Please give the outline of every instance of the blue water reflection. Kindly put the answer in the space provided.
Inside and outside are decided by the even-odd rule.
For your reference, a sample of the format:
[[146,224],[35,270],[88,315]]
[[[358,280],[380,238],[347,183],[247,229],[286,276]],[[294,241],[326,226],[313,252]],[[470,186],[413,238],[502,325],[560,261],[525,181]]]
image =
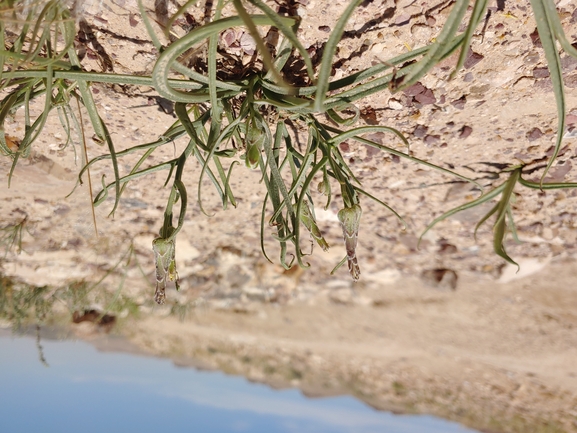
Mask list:
[[46,433],[76,431],[83,433],[100,432],[264,432],[335,433],[348,432],[363,433],[376,432],[399,433],[464,433],[473,431],[456,424],[429,416],[401,416],[377,411],[350,397],[339,397],[308,399],[296,390],[274,390],[264,385],[251,383],[242,378],[227,376],[221,373],[178,368],[167,360],[115,353],[103,353],[83,342],[59,341],[43,341],[44,355],[50,367],[44,366],[39,360],[34,338],[14,338],[0,336],[0,393],[1,431],[8,433],[40,431]]

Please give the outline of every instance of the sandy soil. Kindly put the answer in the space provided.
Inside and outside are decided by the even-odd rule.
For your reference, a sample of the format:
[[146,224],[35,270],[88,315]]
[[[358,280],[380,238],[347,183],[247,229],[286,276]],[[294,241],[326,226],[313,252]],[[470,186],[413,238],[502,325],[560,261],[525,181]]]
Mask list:
[[[206,184],[204,208],[215,216],[208,219],[190,197],[188,219],[178,239],[177,258],[182,288],[180,294],[170,289],[166,306],[153,306],[153,267],[151,243],[161,225],[167,190],[162,188],[164,172],[130,184],[113,219],[106,217],[111,201],[99,208],[98,239],[93,234],[86,183],[70,196],[81,162],[70,147],[61,149],[66,137],[55,115],[29,157],[16,167],[10,188],[0,188],[2,222],[15,223],[28,218],[22,253],[1,260],[2,274],[34,284],[62,286],[78,280],[93,282],[108,274],[100,288],[113,291],[126,279],[122,295],[133,300],[140,308],[140,320],[129,318],[117,330],[148,353],[172,358],[177,364],[216,368],[277,386],[295,386],[312,395],[348,392],[381,409],[434,413],[487,431],[520,432],[577,431],[577,192],[517,190],[514,212],[521,243],[507,242],[507,252],[522,265],[519,273],[493,254],[490,225],[480,229],[475,243],[472,233],[476,223],[491,207],[464,212],[430,230],[419,250],[416,239],[433,217],[478,195],[474,190],[432,170],[346,142],[341,148],[366,188],[395,208],[410,223],[406,232],[388,211],[365,199],[359,244],[361,280],[354,285],[343,268],[333,277],[328,273],[344,254],[336,213],[340,203],[316,211],[320,226],[332,247],[328,254],[316,249],[307,270],[286,271],[263,260],[259,247],[260,206],[266,193],[257,173],[240,169],[232,184],[239,207],[223,211],[210,184]],[[518,2],[493,13],[483,38],[475,36],[472,48],[478,54],[453,81],[446,81],[455,58],[422,79],[422,99],[406,93],[378,95],[358,103],[364,111],[373,109],[378,123],[394,126],[408,135],[413,155],[469,175],[488,176],[483,162],[511,164],[542,159],[554,142],[557,120],[550,80],[545,75],[543,53],[530,36],[535,27],[528,2]],[[340,46],[338,77],[430,40],[439,30],[449,9],[421,16],[427,5],[405,1],[375,1],[358,9]],[[85,16],[119,73],[150,73],[156,55],[147,37],[133,1],[86,2]],[[157,138],[174,120],[171,114],[160,109],[152,89],[95,85],[94,96],[119,150]],[[550,174],[557,181],[575,181],[571,162],[577,155],[571,130],[577,122],[577,60],[561,55],[567,87],[568,129],[563,153]],[[337,15],[324,14],[318,0],[299,4],[305,47],[327,39],[326,26],[333,28]],[[559,6],[567,34],[574,39],[577,29],[573,6],[563,0]],[[131,244],[148,280],[144,281],[134,264],[109,270],[122,261]],[[155,154],[151,163],[174,157],[186,144],[178,141]],[[7,132],[17,136],[23,133],[22,112],[7,120]],[[102,173],[112,178],[109,166],[101,163],[91,171],[95,191]],[[191,161],[184,183],[195,186],[199,170]],[[95,330],[85,323],[77,326],[79,335],[93,339]],[[86,67],[99,70],[98,56],[86,57]],[[91,142],[88,151],[90,158],[106,151]],[[0,158],[1,173],[8,173],[11,161]],[[384,144],[402,148],[389,137],[377,136]],[[120,166],[125,174],[135,159],[126,159]],[[482,180],[488,185],[504,180],[495,176]],[[335,11],[346,6],[346,2],[332,2]],[[96,295],[91,306],[104,309]],[[269,238],[266,245],[274,252],[274,242]]]

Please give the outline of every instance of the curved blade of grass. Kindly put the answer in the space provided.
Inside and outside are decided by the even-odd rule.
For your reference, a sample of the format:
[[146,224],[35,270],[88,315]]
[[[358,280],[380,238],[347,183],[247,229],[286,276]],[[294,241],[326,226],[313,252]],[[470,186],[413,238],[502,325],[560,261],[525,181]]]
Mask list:
[[[142,145],[138,145],[124,150],[115,154],[117,158],[118,158],[140,150],[147,150],[132,168],[129,174],[133,174],[137,172],[140,167],[156,149],[157,147],[175,140],[186,133],[181,123],[176,122],[165,132],[161,138],[155,142]],[[103,155],[103,156],[95,158],[82,169],[79,175],[79,179],[84,171],[86,169],[96,161],[109,157],[109,155]],[[166,182],[163,187],[167,185],[171,177],[175,165],[171,165]],[[123,183],[120,193],[122,195],[128,183]]]
[[[206,162],[202,164],[201,172],[199,177],[197,193],[198,197],[198,202],[202,211],[202,181],[205,174],[209,170],[208,165],[208,161],[213,158],[214,154],[220,143],[230,135],[235,128],[242,122],[243,118],[239,116],[233,122],[229,124],[221,131],[219,136],[211,142],[209,141],[207,144],[209,151],[206,157]],[[218,188],[221,193],[221,198],[225,204],[225,202],[227,195],[222,189],[219,184]],[[210,178],[215,184],[216,179]]]
[[[193,124],[188,116],[188,112],[184,103],[175,103],[175,113],[179,119],[190,138],[189,144],[184,152],[187,156],[193,153],[200,163],[202,168],[201,175],[199,180],[197,193],[199,205],[202,212],[206,214],[202,206],[201,189],[201,183],[205,173],[209,176],[209,178],[215,186],[220,196],[225,209],[229,200],[235,206],[235,200],[231,190],[227,181],[228,178],[224,172],[217,157],[214,158],[219,173],[225,184],[223,189],[208,165],[208,161],[212,158],[220,142],[218,137],[213,147],[204,146],[204,150],[209,153],[206,159],[200,154],[197,144],[201,142]],[[212,116],[202,116],[200,121]],[[212,110],[206,113],[210,114]],[[238,119],[235,124],[238,124]]]
[[104,202],[108,197],[108,189],[116,183],[114,182],[108,185],[106,185],[105,180],[106,176],[103,174],[101,177],[101,183],[102,189],[100,193],[95,197],[93,203],[93,207],[97,207],[100,203]]
[[[441,167],[405,153],[396,150],[387,146],[382,145],[370,140],[354,135],[350,137],[342,135],[343,137],[352,138],[364,144],[371,146],[402,158],[408,159],[414,162],[434,169],[441,172],[458,178],[475,185],[482,191],[483,189],[481,185],[474,180],[448,169]],[[392,128],[384,126],[364,126],[362,127],[356,128],[357,134],[371,132],[370,128],[384,128],[384,129],[394,133],[402,139],[405,144],[409,143],[399,131],[397,131]],[[329,131],[341,134],[347,134],[351,131],[344,132],[329,125],[323,124],[324,127]],[[363,132],[359,132],[360,129]]]
[[169,171],[169,172],[166,177],[166,179],[162,187],[166,187],[169,183],[172,177],[172,175],[176,166],[177,166],[179,158],[175,160],[174,164],[171,165]]
[[325,252],[329,250],[329,246],[322,234],[322,233],[317,224],[314,213],[314,205],[312,208],[306,199],[302,207],[302,212],[300,215],[300,219],[310,233],[313,238],[317,243]]
[[272,264],[273,262],[269,257],[266,251],[266,249],[264,241],[264,229],[266,217],[266,207],[269,196],[268,192],[267,192],[263,201],[261,212],[260,229],[260,241],[261,251],[266,260],[270,262]]
[[[88,84],[85,80],[80,79],[78,82],[78,89],[82,99],[82,103],[85,107],[88,113],[90,121],[96,135],[100,140],[102,142],[111,140],[105,126],[100,117],[98,111]],[[72,65],[80,69],[82,69],[79,59],[73,46],[72,45],[68,51],[68,56]],[[75,33],[74,23],[65,25],[64,33],[67,40],[70,38],[74,41]]]
[[170,241],[175,238],[178,233],[182,228],[184,224],[187,207],[187,194],[186,189],[183,183],[180,179],[175,179],[174,183],[174,187],[178,190],[180,197],[181,204],[180,205],[179,217],[178,221],[177,226],[172,232],[169,238]]
[[333,269],[330,273],[330,275],[334,275],[337,270],[344,265],[347,261],[347,255],[345,255],[345,256]]
[[237,161],[233,161],[229,167],[229,170],[226,178],[225,187],[225,194],[227,195],[228,199],[235,209],[237,206],[236,200],[234,196],[230,187],[230,181],[232,174],[233,169],[235,165],[241,164]]
[[[32,89],[27,87],[18,92],[15,92],[16,100],[9,96],[7,102],[13,104],[3,107],[0,117],[2,121],[2,133],[3,131],[3,123],[8,112],[14,108],[15,103],[20,96],[24,95],[25,117],[25,134],[17,151],[13,152],[9,150],[3,137],[4,145],[9,151],[8,155],[13,155],[13,161],[8,176],[8,187],[10,187],[13,174],[18,161],[21,156],[25,158],[29,155],[33,141],[38,137],[46,122],[48,115],[52,108],[52,78],[47,78],[44,84],[45,88],[42,92],[46,95],[45,100],[44,109],[38,118],[30,126],[29,105],[29,96]],[[52,71],[51,65],[47,66],[46,74],[51,77]]]
[[[147,150],[132,168],[129,174],[131,174],[136,173],[142,164],[146,161],[147,161],[150,156],[156,149],[156,147]],[[124,192],[128,184],[124,183],[121,188],[120,193],[121,197]],[[170,171],[169,178],[172,171],[172,167]],[[118,155],[117,153],[117,157],[118,159]],[[167,181],[168,183],[168,178]]]
[[497,203],[476,225],[474,230],[473,237],[474,235],[474,240],[477,241],[476,235],[478,230],[491,216],[497,212],[499,205],[499,203]]
[[[149,86],[153,87],[153,82],[152,77],[108,73],[92,72],[88,72],[80,70],[54,70],[53,74],[54,78],[58,79],[73,80],[79,82],[83,81],[104,83],[121,84],[130,84],[140,86]],[[188,90],[195,90],[206,89],[206,86],[189,80],[175,79],[167,79],[170,86]],[[43,78],[47,75],[45,70],[27,69],[29,70],[13,71],[12,74],[15,78]],[[62,67],[62,64],[54,63],[53,68]],[[9,85],[14,86],[21,84],[20,82],[14,82]],[[64,67],[70,68],[71,64],[65,63]],[[240,92],[243,87],[239,87]]]
[[[180,121],[184,129],[190,138],[195,141],[195,143],[205,151],[208,151],[208,149],[199,136],[194,125],[193,124],[188,115],[188,111],[185,104],[181,102],[176,102],[174,106],[175,113]],[[211,116],[207,116],[205,120],[201,118],[194,121],[200,123],[200,125],[204,125]],[[199,129],[202,129],[202,126],[199,126]],[[208,110],[207,113],[211,113]]]
[[[310,79],[314,82],[314,70],[311,59],[307,51],[297,37],[293,28],[285,23],[276,12],[260,0],[249,0],[249,2],[259,8],[274,24],[282,33],[285,37],[299,52],[304,62]],[[298,25],[298,20],[294,23]],[[280,52],[282,52],[281,48]]]
[[[3,48],[6,46],[5,43],[5,34],[6,28],[5,23],[1,18],[0,21],[0,47]],[[4,77],[5,63],[6,58],[4,54],[0,52],[0,79],[1,81]],[[0,90],[2,90],[3,86],[0,82]]]
[[147,13],[142,0],[138,0],[138,4],[141,17],[153,44],[158,51],[162,50],[163,46],[158,38],[150,20]]
[[[215,32],[210,35],[208,39],[208,50],[207,61],[208,69],[209,93],[211,106],[215,110],[219,106],[217,94],[217,71],[216,60],[218,44],[218,35],[220,34]],[[215,9],[215,20],[220,19],[223,0],[218,0],[217,6]],[[211,120],[211,127],[213,123],[218,123],[218,129],[220,129],[221,116],[214,116]]]
[[[168,48],[165,49],[158,59],[153,70],[153,84],[158,93],[162,96],[173,101],[192,103],[203,102],[207,100],[206,93],[202,94],[187,93],[176,90],[169,85],[168,81],[168,75],[171,68],[202,84],[210,84],[208,78],[189,69],[180,64],[177,60],[178,57],[192,46],[230,27],[241,26],[245,23],[240,17],[229,17],[215,21],[193,30],[185,36],[171,44]],[[233,96],[237,93],[243,90],[243,87],[235,84],[219,81],[215,83],[221,89],[227,90],[227,92],[223,92],[221,96]],[[261,15],[251,15],[250,18],[255,25],[274,25],[268,17]],[[283,18],[287,22],[293,22],[292,18]]]
[[[172,241],[183,225],[186,212],[187,198],[186,190],[181,180],[182,175],[187,157],[185,153],[183,152],[178,159],[176,164],[177,168],[174,181],[170,193],[164,213],[164,220],[160,232],[160,237],[165,240]],[[172,223],[173,215],[173,206],[180,198],[181,200],[180,212],[178,226],[176,230]]]
[[300,249],[300,220],[302,213],[303,202],[306,195],[304,192],[309,190],[310,184],[317,173],[319,171],[326,165],[327,159],[325,155],[316,165],[312,167],[309,174],[303,183],[301,191],[303,191],[298,198],[296,204],[296,214],[298,218],[295,222],[293,229],[296,256],[300,267],[305,268],[309,267],[309,264],[303,262],[303,255]]
[[[49,114],[53,107],[52,92],[53,87],[52,66],[48,64],[46,71],[45,88],[46,86],[45,95],[46,95],[44,109],[36,121],[27,130],[20,146],[19,151],[22,151],[23,156],[27,157],[31,149],[31,145],[37,138],[42,131],[47,120]],[[26,107],[29,107],[29,103],[26,103]]]
[[488,201],[502,193],[508,183],[504,183],[492,190],[484,194],[480,197],[476,199],[452,209],[444,213],[440,216],[434,219],[426,228],[419,238],[419,244],[426,233],[433,227],[438,223],[457,213],[474,207],[484,203]]
[[275,219],[282,210],[287,203],[291,203],[292,198],[294,197],[297,191],[306,178],[308,169],[309,169],[313,162],[313,155],[307,152],[300,168],[297,173],[293,173],[293,181],[290,189],[287,193],[288,201],[285,199],[279,204],[278,208],[270,219]]
[[[28,62],[37,56],[49,37],[51,20],[52,22],[55,18],[54,13],[55,13],[54,8],[58,6],[57,2],[53,1],[49,1],[45,5],[41,12],[35,19],[35,24],[31,34],[28,38],[29,50],[25,59]],[[36,43],[37,36],[41,27],[43,31],[38,38],[38,42]]]
[[432,45],[424,56],[408,74],[404,76],[400,83],[392,85],[392,90],[395,92],[409,87],[414,84],[428,72],[434,65],[438,64],[440,60],[457,47],[452,43],[454,36],[460,25],[469,5],[469,0],[456,0],[449,16],[435,43]]
[[329,117],[332,120],[336,123],[343,126],[352,126],[357,122],[360,117],[360,112],[359,108],[355,105],[351,104],[348,104],[342,107],[339,107],[339,111],[342,111],[346,109],[352,109],[354,113],[353,116],[346,118],[342,117],[338,114],[337,110],[331,108],[327,109],[326,113]]
[[451,74],[449,80],[453,79],[456,74],[460,71],[464,64],[468,54],[472,37],[476,28],[479,24],[487,8],[488,0],[476,0],[469,23],[465,32],[460,55],[454,70]]
[[[345,101],[349,103],[366,96],[387,88],[392,75],[375,79],[374,77],[380,73],[392,68],[395,65],[402,64],[419,56],[427,52],[430,46],[426,46],[400,55],[388,60],[385,64],[379,64],[337,80],[329,82],[328,91],[334,91],[345,87],[356,86],[351,89],[330,97],[326,101],[326,105],[335,108],[339,104]],[[319,88],[315,85],[303,87],[296,87],[296,96],[310,96],[315,94]],[[284,89],[267,81],[262,82],[263,87],[268,89],[278,94],[284,94]],[[360,84],[366,79],[374,79],[366,83]],[[314,108],[309,111],[314,112]],[[371,90],[373,88],[378,90]]]
[[[341,153],[339,148],[335,146],[330,146],[330,151],[328,155],[335,162],[330,166],[334,168],[335,172],[341,172],[347,180],[349,183],[351,180],[361,186],[361,181],[356,177],[350,168],[345,161]],[[337,157],[333,159],[332,156]]]
[[[272,57],[261,36],[258,31],[255,23],[242,4],[241,0],[233,0],[234,7],[247,28],[254,41],[261,56],[264,64],[268,71],[275,79],[278,84],[286,88],[291,94],[290,88],[291,86],[286,83],[279,71],[275,67]],[[279,16],[274,20],[266,15],[274,26],[275,21],[282,23]]]
[[[375,132],[389,132],[395,135],[409,148],[409,143],[402,133],[396,129],[391,127],[379,125],[375,125],[371,126],[364,126],[351,129],[344,132],[340,131],[340,133],[329,140],[333,146],[338,146],[342,142],[350,138],[352,138],[356,140],[358,135],[363,134]],[[407,157],[409,155],[403,154]]]
[[[175,14],[171,16],[168,20],[165,25],[166,29],[170,29],[178,18],[180,16],[184,14],[191,5],[197,6],[195,5],[200,1],[196,0],[187,0],[183,5],[179,7]],[[216,13],[220,14],[222,7],[217,6],[215,9]],[[141,0],[139,0],[140,4]],[[142,11],[141,9],[141,13],[142,15]]]
[[325,111],[324,104],[329,86],[329,81],[337,46],[342,37],[346,25],[350,17],[356,8],[361,4],[362,0],[352,0],[349,4],[338,20],[324,48],[320,69],[317,82],[317,87],[315,95],[314,107],[314,111],[321,113]]
[[519,271],[520,268],[518,264],[507,254],[504,245],[504,241],[507,225],[506,218],[514,188],[521,174],[521,167],[512,172],[509,178],[504,185],[503,192],[496,211],[497,215],[497,219],[493,230],[494,232],[493,245],[495,253],[511,264],[516,265]]
[[240,163],[234,160],[229,169],[228,173],[225,173],[225,171],[220,160],[220,155],[226,155],[226,151],[215,151],[214,153],[213,160],[222,182],[223,182],[223,194],[222,201],[223,209],[227,210],[229,201],[235,208],[237,206],[235,198],[230,185],[230,179],[234,165]]
[[[208,68],[209,88],[210,100],[212,109],[211,124],[211,134],[209,134],[209,143],[216,132],[221,129],[221,114],[223,109],[217,94],[217,66],[216,62],[218,43],[218,33],[214,33],[209,37],[208,58]],[[223,204],[223,208],[226,209],[229,201],[236,207],[236,202],[229,183],[234,163],[231,166],[228,175],[225,175],[223,168],[220,162],[219,158],[216,154],[216,150],[220,142],[217,141],[215,145],[215,153],[213,160],[223,183],[224,195],[222,198]],[[215,10],[215,20],[221,19],[221,12],[223,8],[223,0],[219,0]],[[199,184],[202,179],[202,172]],[[207,156],[207,161],[210,159]]]
[[105,124],[100,117],[98,117],[103,130],[105,135],[105,138],[111,158],[111,162],[112,162],[115,181],[114,180],[115,188],[115,200],[114,205],[109,215],[113,216],[118,206],[120,198],[120,178],[118,164],[117,160],[114,146],[107,128]]
[[527,187],[534,189],[546,190],[551,189],[562,189],[577,188],[577,183],[539,183],[528,181],[520,177],[519,179],[519,183]]
[[[57,106],[57,111],[60,122],[62,127],[66,135],[64,144],[61,149],[65,149],[70,144],[72,140],[72,136],[71,132],[72,130],[72,126],[70,122],[69,115],[66,106]],[[75,118],[75,116],[71,110],[70,112],[71,117]],[[73,145],[75,156],[75,162],[76,160],[76,151]],[[77,121],[74,121],[76,127],[79,126]],[[84,165],[87,161],[83,161]]]
[[[323,124],[319,123],[316,119],[313,119],[313,124],[315,129],[319,136],[318,142],[323,154],[329,158],[329,165],[333,168],[335,176],[341,185],[346,182],[353,181],[360,185],[361,183],[350,168],[344,159],[337,144],[333,140],[328,131]],[[339,144],[341,142],[337,140]],[[334,155],[336,159],[333,158]]]
[[[135,146],[116,153],[116,157],[119,158],[142,150],[151,151],[162,145],[170,142],[179,138],[185,134],[184,128],[180,127],[174,129],[174,133],[170,134],[166,133],[162,138],[154,142],[144,144]],[[89,161],[80,171],[78,177],[80,181],[85,171],[91,166],[100,161],[111,159],[111,154],[104,154],[96,157]],[[140,160],[137,166],[141,165]],[[173,163],[176,160],[172,160]],[[164,162],[162,165],[164,168]]]
[[507,222],[504,217],[503,219],[497,222],[493,228],[493,250],[497,255],[513,265],[517,266],[517,273],[520,268],[519,264],[508,255],[504,245],[505,235],[507,231]]
[[[274,136],[273,148],[271,148],[265,140],[264,144],[266,159],[267,157],[266,165],[270,167],[271,164],[279,168],[279,150],[281,146],[281,143],[286,134],[286,129],[284,123],[280,122],[277,126]],[[283,215],[279,213],[278,217],[273,222],[271,218],[270,225],[276,226],[280,248],[280,260],[282,267],[289,270],[292,265],[292,260],[290,264],[286,262],[287,248],[286,241],[284,240],[287,236],[288,227]],[[272,167],[270,170],[270,176],[266,184],[269,197],[273,206],[273,212],[280,206],[280,196],[287,192],[283,182],[278,184],[279,178],[272,174]],[[261,222],[261,236],[264,232],[264,218]],[[266,167],[260,169],[266,173]],[[282,169],[283,163],[280,164]]]
[[[291,202],[291,197],[288,193],[279,169],[276,158],[273,155],[273,150],[270,145],[270,141],[265,140],[263,144],[267,158],[267,162],[270,169],[271,182],[274,186],[273,191],[278,190],[283,198],[283,202],[287,204]],[[284,123],[277,124],[277,130],[275,134],[275,147],[279,145],[284,134]],[[273,204],[276,217],[271,218],[271,221],[276,219],[280,216],[280,197],[278,205]],[[292,208],[292,206],[286,206],[291,220],[296,220],[296,217]],[[270,190],[271,198],[273,198],[273,194]]]
[[[33,90],[29,87],[25,89],[24,94],[24,107],[25,127],[25,131],[29,130],[31,126],[30,119],[30,100],[31,90]],[[45,89],[42,93],[46,94],[46,89],[47,91],[46,85],[44,85]],[[48,97],[46,100],[45,98],[45,103],[46,105],[46,101],[50,101]],[[36,94],[40,94],[39,92]]]
[[507,216],[509,220],[509,229],[516,243],[520,244],[521,240],[519,239],[514,220],[513,214],[510,205],[507,210]]
[[[121,177],[118,181],[119,184],[122,185],[128,182],[153,173],[159,171],[169,169],[175,165],[178,160],[177,158],[170,160],[147,168]],[[115,181],[108,184],[109,185],[104,184],[104,189],[98,193],[95,199],[95,206],[99,205],[104,200],[103,196],[108,196],[108,190],[114,186],[118,183]]]
[[567,39],[560,21],[558,13],[556,7],[555,2],[551,0],[543,0],[544,9],[547,14],[547,18],[550,26],[553,30],[556,38],[559,42],[564,50],[573,57],[577,57],[577,50]]
[[271,91],[264,86],[264,80],[263,83],[263,98],[254,101],[254,105],[271,105],[279,109],[288,111],[294,113],[310,113],[310,100],[292,96],[290,95],[281,95]]
[[402,223],[403,227],[403,230],[407,230],[408,226],[406,222],[393,208],[383,201],[374,196],[366,191],[358,187],[354,186],[355,191],[364,195],[381,205],[387,209],[396,216],[398,220]]
[[537,25],[537,28],[547,62],[557,106],[558,122],[558,129],[555,147],[541,178],[541,186],[543,183],[544,179],[552,165],[556,159],[561,147],[565,126],[565,99],[564,86],[559,54],[557,50],[555,36],[554,38],[555,31],[551,23],[552,18],[548,16],[548,12],[544,4],[551,0],[531,0],[531,5],[533,9]]

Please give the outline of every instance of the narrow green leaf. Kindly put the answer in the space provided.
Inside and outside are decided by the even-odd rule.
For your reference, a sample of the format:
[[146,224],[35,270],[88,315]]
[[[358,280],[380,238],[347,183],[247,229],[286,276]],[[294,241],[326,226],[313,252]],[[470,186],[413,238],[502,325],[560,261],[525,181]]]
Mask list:
[[477,240],[476,235],[479,228],[494,214],[495,214],[498,209],[500,203],[496,203],[494,207],[476,224],[473,235],[476,242]]
[[550,158],[541,178],[541,186],[543,183],[544,179],[555,160],[561,147],[565,126],[565,97],[563,80],[559,54],[556,45],[554,30],[551,25],[550,18],[544,3],[546,3],[551,0],[531,0],[531,4],[533,9],[537,25],[537,28],[547,62],[557,106],[558,122],[558,128],[556,142],[553,154]]
[[476,28],[479,24],[483,16],[486,12],[488,0],[475,0],[475,3],[471,17],[465,33],[459,58],[457,62],[455,69],[450,76],[452,80],[459,70],[460,71],[464,64],[468,54],[470,47],[470,43],[473,35]]
[[248,0],[261,10],[268,17],[287,39],[299,52],[306,66],[309,77],[314,83],[314,70],[311,59],[307,51],[295,34],[296,30],[293,31],[294,25],[299,23],[296,20],[293,26],[288,26],[285,21],[283,21],[277,13],[260,0]]
[[326,252],[329,248],[328,244],[324,238],[316,222],[313,209],[308,202],[305,199],[301,209],[300,220],[311,234],[311,235],[322,249]]
[[355,9],[361,4],[362,0],[351,0],[351,1],[336,23],[330,36],[324,48],[320,69],[317,82],[317,87],[315,95],[314,107],[314,111],[321,113],[325,111],[324,104],[329,86],[329,81],[337,46],[342,37],[346,25]]
[[454,36],[460,25],[469,5],[469,0],[456,0],[449,16],[441,32],[437,38],[435,43],[430,47],[425,55],[411,70],[411,72],[404,76],[400,83],[393,84],[393,91],[398,91],[409,87],[417,82],[421,78],[435,65],[451,51],[457,48],[452,43]]
[[371,194],[364,190],[360,188],[355,186],[354,188],[357,192],[362,194],[368,197],[374,201],[381,205],[387,209],[396,216],[398,220],[402,223],[403,227],[403,231],[407,229],[408,225],[406,222],[393,208],[383,201],[377,198]]
[[341,261],[336,265],[330,273],[330,275],[334,275],[339,268],[342,267],[347,260],[348,258],[346,254]]
[[506,219],[507,212],[509,208],[514,188],[521,174],[521,168],[516,168],[511,174],[508,180],[504,184],[503,192],[496,211],[497,217],[493,230],[494,234],[493,243],[495,253],[511,264],[516,265],[519,270],[519,265],[507,254],[504,245],[504,240],[506,233],[507,224]]
[[444,213],[440,216],[434,219],[426,228],[419,238],[419,244],[426,233],[433,227],[438,223],[457,213],[477,206],[488,201],[502,193],[508,183],[503,183],[503,184],[484,194],[480,197],[476,199],[452,209]]

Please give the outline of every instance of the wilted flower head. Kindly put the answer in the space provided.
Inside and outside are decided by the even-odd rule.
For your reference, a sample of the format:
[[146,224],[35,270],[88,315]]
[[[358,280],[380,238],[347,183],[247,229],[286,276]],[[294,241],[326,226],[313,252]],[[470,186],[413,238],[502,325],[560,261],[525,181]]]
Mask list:
[[351,207],[346,207],[340,210],[337,215],[343,230],[343,234],[347,256],[348,265],[350,273],[354,281],[358,281],[360,274],[360,269],[358,265],[356,254],[356,249],[358,237],[358,234],[362,212],[360,205],[356,204]]
[[175,240],[174,238],[170,240],[160,237],[155,239],[153,242],[153,249],[155,258],[156,274],[156,284],[155,301],[159,304],[164,304],[165,300],[165,294],[167,278],[171,281],[175,281],[175,285],[177,290],[179,289],[179,278],[176,270],[175,255]]

